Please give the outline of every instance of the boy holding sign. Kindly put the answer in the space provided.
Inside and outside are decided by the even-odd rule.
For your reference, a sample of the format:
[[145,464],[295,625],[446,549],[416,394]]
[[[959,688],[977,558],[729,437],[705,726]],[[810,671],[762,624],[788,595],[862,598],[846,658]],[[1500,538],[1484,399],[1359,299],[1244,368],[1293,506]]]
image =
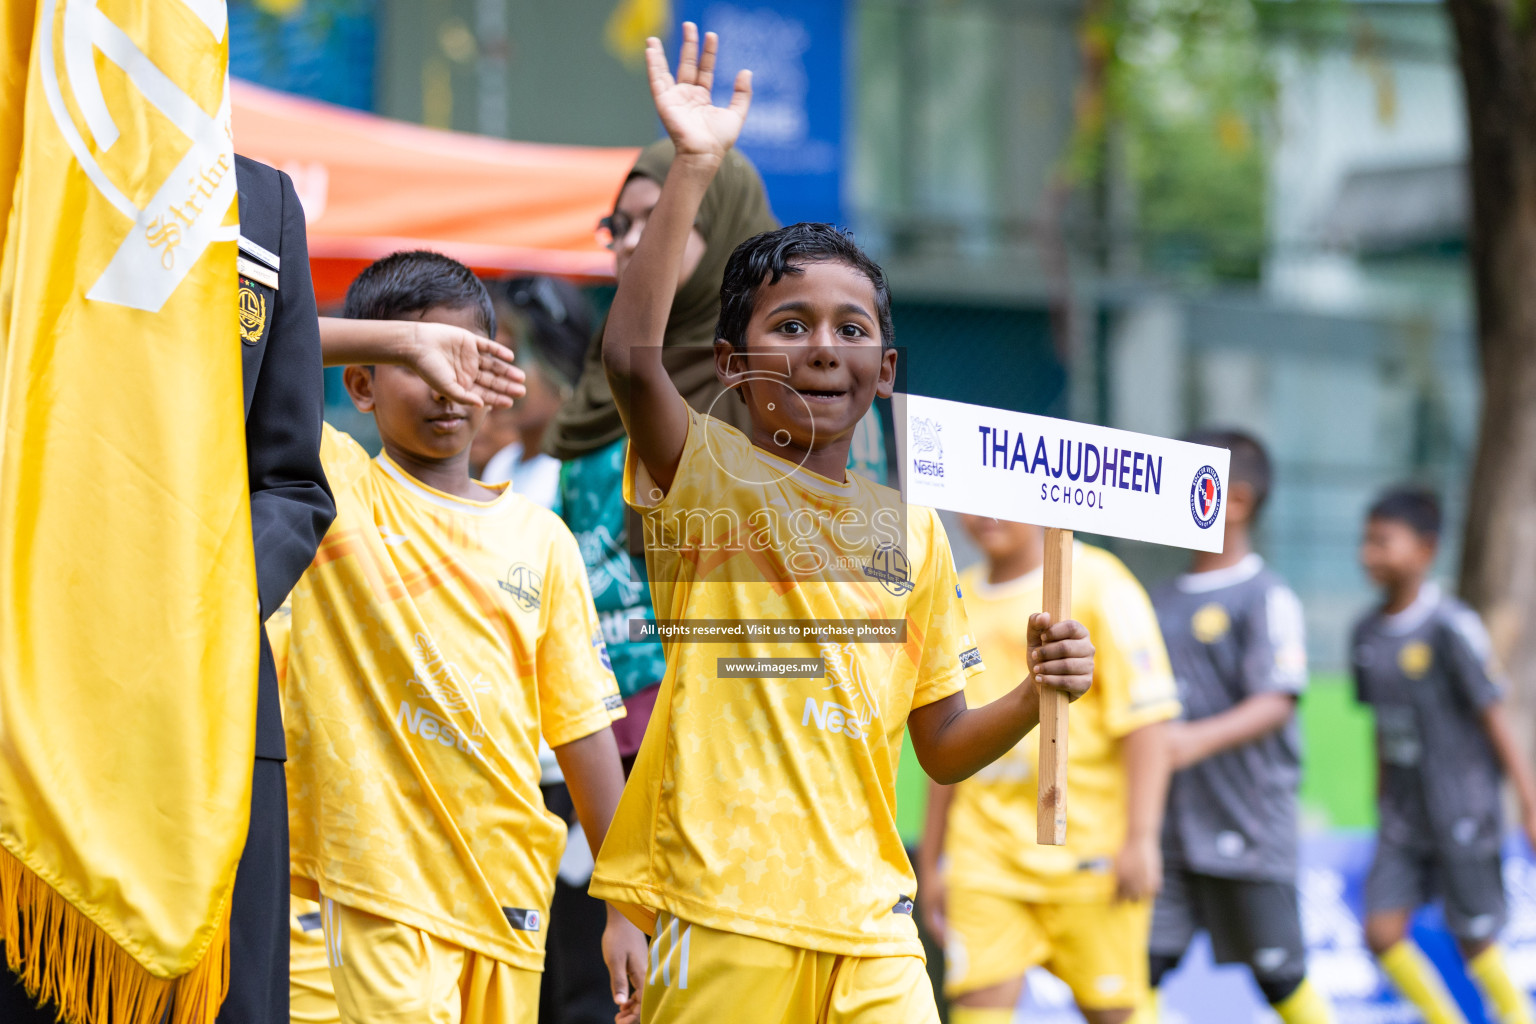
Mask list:
[[[894,780],[904,728],[929,774],[948,783],[967,777],[1012,747],[1038,722],[1038,685],[1075,697],[1088,689],[1093,653],[1082,625],[1037,614],[1028,622],[1031,678],[985,708],[967,709],[962,687],[981,662],[969,634],[945,532],[931,509],[901,510],[895,492],[845,472],[850,441],[877,394],[890,395],[896,366],[885,277],[847,236],[827,225],[796,225],[743,242],[725,270],[716,369],[750,411],[749,434],[689,409],[659,359],[662,335],[700,200],[743,123],[751,93],[744,72],[728,109],[710,103],[716,42],[688,24],[675,82],[657,39],[648,41],[647,60],[655,104],[678,153],[618,291],[603,339],[603,363],[630,438],[624,496],[644,515],[647,560],[658,619],[687,625],[698,620],[897,620],[905,635],[894,641],[845,642],[822,639],[671,640],[656,710],[593,875],[592,894],[618,904],[654,938],[642,1006],[646,1021],[935,1023],[937,1014],[912,916],[915,881],[895,828]],[[820,659],[820,672],[738,674],[731,663],[760,665],[778,658]]]
[[[1167,654],[1148,595],[1122,563],[1104,549],[1075,545],[1073,610],[1090,629],[1096,645],[1094,687],[1071,711],[1070,730],[1072,798],[1066,846],[1035,844],[1039,743],[1029,737],[990,766],[956,786],[931,785],[926,824],[919,854],[920,903],[925,922],[945,946],[951,1024],[1009,1024],[1029,969],[1043,965],[1069,986],[1089,1024],[1123,1024],[1147,998],[1146,952],[1153,897],[1160,882],[1159,829],[1168,774],[1165,724],[1180,712]],[[967,610],[991,667],[970,685],[978,700],[1005,685],[1025,655],[1022,624],[1042,603],[1043,531],[1037,526],[965,514],[960,523],[985,554],[985,562],[961,574]]]
[[[907,500],[968,514],[1044,526],[1040,603],[1048,610],[1072,608],[1073,531],[1081,531],[1214,552],[1222,551],[1230,452],[1221,448],[922,396],[901,397],[905,445],[901,461]],[[1067,766],[1069,738],[1082,731],[1048,690],[1041,690],[1036,833],[1040,845],[1068,844]],[[1102,974],[1090,984],[1101,992],[1117,983],[1130,987],[1137,979]],[[1129,1001],[1101,1005],[1107,1019],[1124,1019]],[[1084,559],[1085,586],[1097,590],[1096,566]],[[1071,968],[1079,971],[1092,959],[1083,958]],[[1047,952],[1063,957],[1066,951],[1050,947]],[[1079,1004],[1088,1004],[1078,986]],[[1124,608],[1110,618],[1126,618]],[[1061,946],[1059,938],[1044,945]]]

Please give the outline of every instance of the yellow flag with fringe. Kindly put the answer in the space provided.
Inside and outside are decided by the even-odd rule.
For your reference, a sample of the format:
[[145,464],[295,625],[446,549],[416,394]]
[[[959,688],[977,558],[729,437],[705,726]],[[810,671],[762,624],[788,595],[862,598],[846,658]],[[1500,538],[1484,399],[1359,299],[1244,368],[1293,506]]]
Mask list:
[[221,0],[7,0],[0,15],[0,429],[0,933],[8,966],[69,1021],[128,1024],[212,1022],[229,983],[228,916],[234,876],[247,828],[254,747],[258,610],[247,486],[236,288],[236,178],[230,132],[226,10]]

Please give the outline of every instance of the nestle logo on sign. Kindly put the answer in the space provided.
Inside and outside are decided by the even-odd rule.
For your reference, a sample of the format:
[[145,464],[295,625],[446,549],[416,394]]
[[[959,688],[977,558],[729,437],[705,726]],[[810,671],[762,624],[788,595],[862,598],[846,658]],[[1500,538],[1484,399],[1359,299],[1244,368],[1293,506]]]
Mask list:
[[942,444],[939,435],[942,430],[942,425],[933,419],[922,417],[913,417],[912,424],[913,465],[915,472],[921,475],[939,478],[944,476]]

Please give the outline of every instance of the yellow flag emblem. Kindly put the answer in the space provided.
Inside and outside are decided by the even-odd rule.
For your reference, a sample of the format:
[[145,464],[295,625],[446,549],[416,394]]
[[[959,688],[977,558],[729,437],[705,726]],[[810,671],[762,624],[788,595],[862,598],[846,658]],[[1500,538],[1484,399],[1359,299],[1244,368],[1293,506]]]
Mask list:
[[254,743],[258,613],[247,488],[236,284],[236,179],[230,131],[225,7],[222,1],[11,0],[0,27],[0,224],[0,619],[0,921],[8,963],[30,989],[73,1021],[149,1024],[212,1022],[227,983],[229,900],[247,825]]

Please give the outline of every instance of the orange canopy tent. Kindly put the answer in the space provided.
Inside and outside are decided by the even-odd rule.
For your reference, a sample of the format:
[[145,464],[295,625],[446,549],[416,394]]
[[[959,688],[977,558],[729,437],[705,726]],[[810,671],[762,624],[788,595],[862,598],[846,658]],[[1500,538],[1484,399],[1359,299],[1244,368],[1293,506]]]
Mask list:
[[356,273],[373,260],[403,248],[429,248],[451,255],[482,273],[530,272],[591,279],[612,278],[612,256],[596,242],[597,221],[608,212],[637,154],[637,149],[547,145],[516,142],[425,128],[237,82],[233,86],[233,127],[236,150],[289,173],[305,209],[311,265],[318,300],[323,304],[339,301]]

